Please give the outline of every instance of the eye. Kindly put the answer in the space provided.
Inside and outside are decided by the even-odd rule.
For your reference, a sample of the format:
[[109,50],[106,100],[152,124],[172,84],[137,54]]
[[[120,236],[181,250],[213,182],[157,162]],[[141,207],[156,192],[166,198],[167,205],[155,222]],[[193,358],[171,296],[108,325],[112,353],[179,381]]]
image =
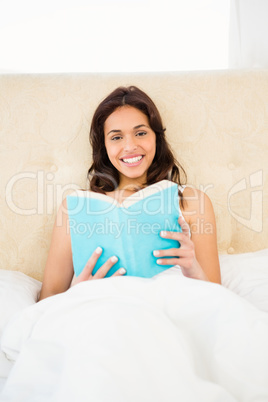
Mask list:
[[143,136],[147,134],[147,132],[143,131],[141,132],[139,132],[135,135],[142,136]]
[[117,135],[111,138],[112,141],[116,141],[122,138],[121,136]]

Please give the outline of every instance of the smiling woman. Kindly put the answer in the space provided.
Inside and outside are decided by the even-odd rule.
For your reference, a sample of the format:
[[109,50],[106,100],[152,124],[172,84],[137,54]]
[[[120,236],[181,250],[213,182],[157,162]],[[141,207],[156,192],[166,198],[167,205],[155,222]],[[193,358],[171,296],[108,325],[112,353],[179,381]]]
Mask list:
[[[118,170],[119,174],[120,186],[124,187],[134,184],[143,187],[146,182],[147,172],[154,159],[156,148],[156,137],[154,131],[150,128],[147,116],[139,110],[130,106],[123,106],[114,111],[106,120],[104,125],[105,145],[108,157],[112,165]],[[112,127],[120,127],[120,130],[116,129]]]
[[[93,192],[100,193],[104,202],[114,199],[121,207],[124,201],[146,189],[158,193],[160,183],[167,189],[171,181],[175,187],[175,218],[178,230],[162,228],[160,232],[154,235],[153,248],[159,237],[175,241],[173,248],[145,250],[145,256],[152,255],[157,258],[149,267],[152,277],[158,273],[156,266],[179,266],[183,275],[191,278],[219,283],[221,282],[217,248],[215,219],[212,204],[204,193],[182,185],[181,175],[185,172],[175,159],[165,137],[165,132],[160,115],[154,103],[148,95],[135,86],[117,88],[100,103],[93,116],[90,132],[93,158],[93,162],[88,172],[90,179],[90,191],[85,196],[91,197]],[[117,250],[112,250],[115,254],[111,256],[96,270],[95,268],[103,251],[101,243],[93,252],[80,272],[74,276],[74,268],[72,258],[72,246],[75,240],[70,238],[70,215],[74,213],[65,199],[59,211],[56,223],[60,221],[61,225],[55,224],[52,241],[44,276],[40,299],[65,291],[72,285],[88,280],[104,278],[111,272],[118,261]],[[128,240],[128,252],[135,254],[137,248],[141,248],[139,237],[135,236],[138,246],[130,251],[129,246],[133,244],[131,234],[127,232],[121,242],[125,248]],[[126,266],[116,270],[111,276],[121,276],[131,269],[133,262],[129,259]],[[92,203],[89,203],[89,209],[83,219],[93,219],[95,209]],[[199,221],[211,228],[209,232],[200,229]],[[160,216],[154,216],[152,226],[160,220]],[[170,201],[163,201],[165,207],[171,205]],[[145,213],[145,220],[149,218],[150,213]],[[138,214],[146,212],[141,208]],[[117,220],[124,219],[118,215]],[[106,238],[111,234],[107,231]],[[146,246],[144,239],[142,246]]]
[[[91,190],[104,193],[113,191],[118,187],[134,184],[138,188],[142,187],[170,177],[181,185],[181,175],[185,174],[183,168],[175,159],[165,138],[165,131],[160,114],[154,103],[149,96],[135,86],[117,88],[100,103],[93,116],[90,134],[90,139],[93,152],[93,162],[88,173],[92,177],[90,183]],[[129,159],[134,157],[142,157],[140,161],[135,161],[137,168],[133,169],[136,165],[130,163]]]

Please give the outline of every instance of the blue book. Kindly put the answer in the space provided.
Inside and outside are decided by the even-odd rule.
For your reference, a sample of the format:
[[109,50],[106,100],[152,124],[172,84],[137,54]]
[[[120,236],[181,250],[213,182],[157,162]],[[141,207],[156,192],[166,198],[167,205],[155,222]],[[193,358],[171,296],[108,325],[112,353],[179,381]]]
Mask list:
[[94,269],[93,274],[113,255],[118,256],[118,261],[110,270],[106,276],[110,276],[122,266],[128,271],[125,275],[149,278],[171,267],[171,265],[160,265],[156,263],[157,258],[153,254],[153,250],[167,249],[181,246],[176,240],[165,239],[160,236],[160,231],[182,231],[177,219],[181,214],[179,204],[178,185],[167,180],[163,180],[138,191],[126,198],[121,204],[113,198],[104,194],[88,191],[77,191],[67,197],[67,201],[74,270],[76,277],[81,273],[91,255],[98,246],[102,247],[103,251]]

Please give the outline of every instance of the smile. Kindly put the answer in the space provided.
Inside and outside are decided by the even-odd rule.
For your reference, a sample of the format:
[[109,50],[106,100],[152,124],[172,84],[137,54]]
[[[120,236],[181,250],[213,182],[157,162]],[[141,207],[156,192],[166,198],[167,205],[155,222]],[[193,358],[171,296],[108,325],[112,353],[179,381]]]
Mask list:
[[124,158],[120,160],[127,164],[135,164],[142,160],[143,156],[141,155],[139,156],[138,156],[130,158]]

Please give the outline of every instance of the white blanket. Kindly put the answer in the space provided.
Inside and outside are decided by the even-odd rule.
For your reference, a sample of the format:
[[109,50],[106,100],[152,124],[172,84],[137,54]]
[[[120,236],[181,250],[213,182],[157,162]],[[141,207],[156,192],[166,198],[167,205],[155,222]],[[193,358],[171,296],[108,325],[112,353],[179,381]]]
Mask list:
[[85,282],[75,286],[63,294],[51,297],[25,309],[10,321],[3,334],[2,349],[9,358],[16,361],[0,397],[0,401],[33,402],[71,402],[75,401],[110,402],[227,402],[268,402],[268,314],[259,310],[246,301],[222,286],[183,277],[178,270],[173,269],[151,279],[127,277],[117,277]]

